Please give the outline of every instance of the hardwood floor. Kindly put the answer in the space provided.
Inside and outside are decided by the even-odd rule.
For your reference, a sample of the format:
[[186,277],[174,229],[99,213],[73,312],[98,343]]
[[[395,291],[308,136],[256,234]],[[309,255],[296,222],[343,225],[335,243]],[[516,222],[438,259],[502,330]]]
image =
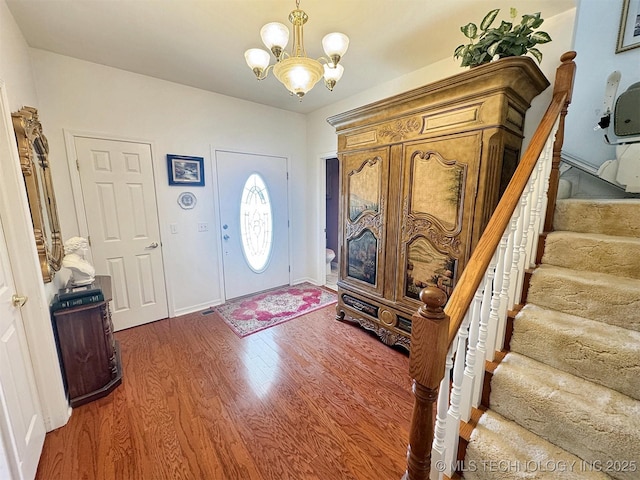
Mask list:
[[203,315],[195,313],[118,332],[123,362],[123,383],[111,395],[75,409],[68,425],[47,434],[37,476],[41,480],[113,479],[122,480],[196,479],[219,480],[399,480],[405,471],[408,434],[413,403],[407,355],[386,346],[363,329],[334,320],[334,305],[241,339],[215,314]]

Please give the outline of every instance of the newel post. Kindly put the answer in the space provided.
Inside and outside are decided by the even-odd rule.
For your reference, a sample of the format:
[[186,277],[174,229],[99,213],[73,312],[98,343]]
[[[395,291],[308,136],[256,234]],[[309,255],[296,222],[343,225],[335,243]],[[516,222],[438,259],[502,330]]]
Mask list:
[[575,50],[564,53],[561,57],[561,63],[556,72],[556,76],[554,86],[554,93],[562,93],[566,92],[567,96],[561,113],[559,127],[557,131],[553,148],[553,152],[552,167],[549,179],[549,186],[547,194],[547,207],[544,228],[544,232],[551,232],[553,229],[553,222],[559,182],[559,168],[561,161],[561,150],[564,140],[564,130],[565,118],[567,114],[569,105],[571,101],[576,65],[574,61],[576,54]]
[[407,457],[407,470],[402,480],[428,480],[430,471],[431,451],[434,436],[435,406],[438,395],[438,388],[444,375],[445,363],[448,347],[449,318],[442,309],[447,300],[446,293],[435,287],[427,287],[420,292],[420,299],[424,304],[412,317],[411,349],[409,371],[413,380],[413,391],[415,398],[411,424]]

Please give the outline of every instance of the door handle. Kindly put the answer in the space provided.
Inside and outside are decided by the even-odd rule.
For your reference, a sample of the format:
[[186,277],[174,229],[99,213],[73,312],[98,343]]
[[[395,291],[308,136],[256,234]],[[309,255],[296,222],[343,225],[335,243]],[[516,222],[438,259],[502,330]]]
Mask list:
[[20,308],[25,305],[28,299],[28,297],[15,294],[13,294],[12,297],[12,303],[14,307],[19,308]]
[[156,242],[154,242],[152,243],[145,248],[147,249],[154,249],[158,247],[160,245]]
[[225,234],[223,237],[224,240],[228,240],[230,238],[229,235]]

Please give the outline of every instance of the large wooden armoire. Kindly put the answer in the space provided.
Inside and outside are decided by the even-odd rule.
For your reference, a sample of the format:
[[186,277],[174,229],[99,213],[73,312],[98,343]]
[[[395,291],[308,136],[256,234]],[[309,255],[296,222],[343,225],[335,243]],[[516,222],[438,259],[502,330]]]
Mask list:
[[512,57],[493,62],[405,93],[331,117],[327,120],[337,131],[341,189],[337,318],[354,321],[378,334],[384,343],[410,348],[411,316],[422,305],[418,296],[424,286],[436,285],[450,295],[519,161],[526,112],[532,99],[550,84],[530,57]]

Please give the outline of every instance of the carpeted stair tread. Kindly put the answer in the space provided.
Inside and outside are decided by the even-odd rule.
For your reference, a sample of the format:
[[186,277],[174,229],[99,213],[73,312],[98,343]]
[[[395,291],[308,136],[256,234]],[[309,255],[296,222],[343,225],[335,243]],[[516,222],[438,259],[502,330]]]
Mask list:
[[640,401],[640,332],[633,331],[564,313],[542,308],[529,303],[519,313],[514,320],[512,337],[510,343],[510,350],[571,374],[613,389]]
[[[514,421],[524,428],[588,462],[627,461],[640,465],[640,402],[613,390],[587,381],[516,353],[509,353],[495,370],[491,382],[490,408],[499,414]],[[619,472],[608,472],[611,477],[621,480],[638,479],[638,472],[623,471]]]
[[584,271],[591,271],[610,274],[632,278],[640,279],[640,238],[560,231],[549,233],[546,239],[542,263],[552,265]]
[[622,236],[640,237],[640,199],[608,199],[604,200],[582,199],[566,199],[557,201],[554,218],[554,230],[597,233]]
[[547,265],[540,265],[532,275],[528,292],[527,301],[542,307],[594,320],[632,330],[640,331],[640,280],[595,272],[579,271]]
[[606,480],[612,478],[602,472],[587,472],[579,458],[526,430],[520,426],[496,413],[489,410],[483,414],[472,434],[466,450],[464,480],[496,480],[521,479],[544,480]]

